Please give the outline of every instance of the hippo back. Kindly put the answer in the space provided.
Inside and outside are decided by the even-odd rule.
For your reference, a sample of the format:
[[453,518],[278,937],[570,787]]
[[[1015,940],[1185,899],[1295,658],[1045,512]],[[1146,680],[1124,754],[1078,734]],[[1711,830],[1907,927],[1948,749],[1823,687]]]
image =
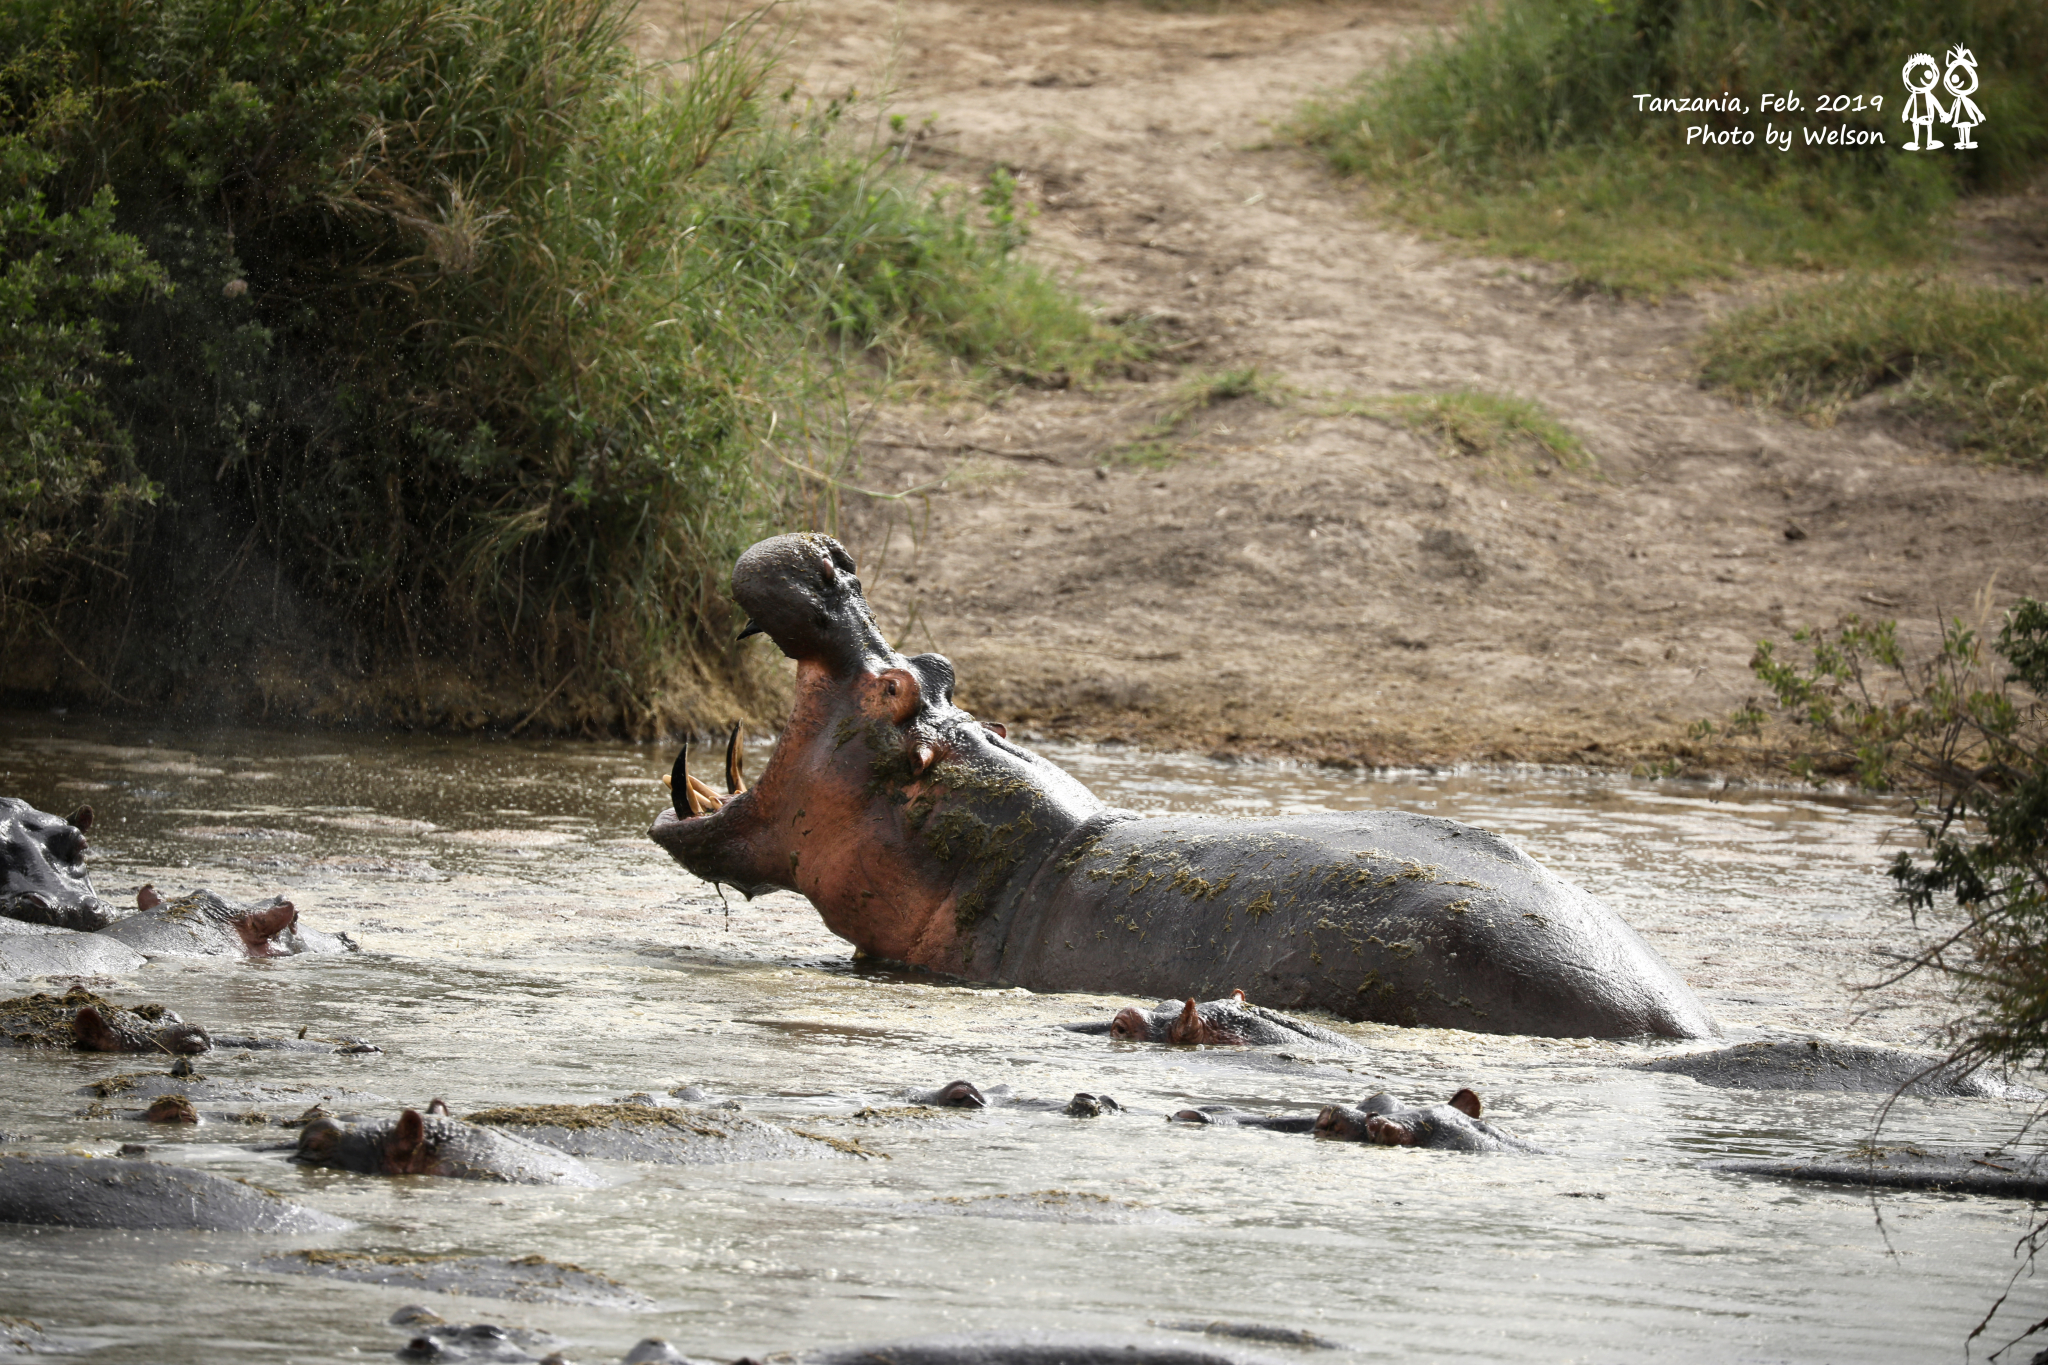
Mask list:
[[1687,986],[1613,911],[1492,833],[1457,822],[1394,810],[1245,819],[1217,816],[1160,817],[1109,822],[1048,863],[1007,927],[1001,976],[1031,988],[1115,990],[1201,997],[1241,989],[1256,1003],[1279,1008],[1321,1008],[1348,1019],[1556,1036],[1708,1036],[1714,1026]]

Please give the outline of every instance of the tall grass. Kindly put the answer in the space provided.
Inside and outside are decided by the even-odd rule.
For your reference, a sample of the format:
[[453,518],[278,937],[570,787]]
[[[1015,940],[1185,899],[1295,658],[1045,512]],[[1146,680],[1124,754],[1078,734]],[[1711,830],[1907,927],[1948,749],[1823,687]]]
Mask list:
[[1782,405],[1828,424],[1847,403],[1879,389],[1893,388],[1903,405],[1953,427],[1960,444],[2004,461],[2048,472],[2048,294],[1921,279],[1851,277],[1788,293],[1717,324],[1700,344],[1704,380],[1751,401]]
[[[1650,295],[1747,264],[1825,267],[1921,259],[1940,247],[1936,221],[1955,195],[2011,183],[2048,154],[2048,11],[2031,0],[1502,0],[1345,95],[1306,109],[1299,130],[1340,172],[1370,177],[1385,190],[1389,209],[1409,221],[1506,251],[1564,262],[1589,286]],[[1899,153],[1900,65],[1907,54],[1959,41],[1971,47],[1979,63],[1986,135],[1978,152],[1937,158]],[[1809,146],[1799,134],[1788,152],[1764,148],[1764,127],[1849,126],[1884,132],[1885,145]],[[1658,114],[1638,111],[1638,97],[1734,97],[1745,112]],[[1687,125],[1754,131],[1756,145],[1709,149],[1683,141]],[[1882,95],[1881,109],[1822,116],[1814,104],[1822,94]],[[1761,95],[1800,94],[1804,113],[1765,112]]]
[[764,449],[791,431],[807,435],[834,357],[818,343],[928,345],[975,361],[1031,368],[1089,365],[1115,343],[1071,298],[1014,259],[1011,240],[901,181],[841,132],[842,107],[806,108],[774,97],[772,35],[747,22],[710,35],[688,61],[650,72],[627,49],[625,0],[160,0],[24,0],[0,17],[0,48],[64,52],[82,115],[58,138],[38,191],[75,210],[111,195],[117,221],[170,280],[168,294],[104,311],[112,348],[133,363],[98,369],[104,400],[161,497],[153,513],[132,517],[126,558],[64,561],[16,611],[7,683],[156,701],[236,694],[299,710],[396,714],[432,723],[513,721],[648,731],[736,702],[722,583],[734,555],[782,506]]

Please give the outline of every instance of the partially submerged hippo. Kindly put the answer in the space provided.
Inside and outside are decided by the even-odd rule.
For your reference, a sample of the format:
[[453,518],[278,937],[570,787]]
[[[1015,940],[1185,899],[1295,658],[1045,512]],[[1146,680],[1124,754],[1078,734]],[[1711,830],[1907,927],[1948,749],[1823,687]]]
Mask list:
[[1470,1088],[1459,1090],[1448,1103],[1409,1108],[1385,1093],[1370,1096],[1355,1107],[1332,1105],[1325,1107],[1314,1122],[1313,1132],[1320,1137],[1390,1146],[1405,1146],[1471,1152],[1542,1151],[1481,1118],[1482,1101]]
[[1804,1160],[1739,1160],[1710,1163],[1711,1168],[1726,1172],[1832,1184],[2001,1196],[2048,1203],[2048,1154],[2021,1155],[1998,1150],[1933,1150],[1912,1146],[1819,1156]]
[[328,1250],[294,1252],[252,1262],[249,1269],[373,1285],[413,1294],[440,1293],[459,1299],[499,1298],[529,1303],[563,1303],[630,1312],[653,1308],[653,1301],[600,1273],[533,1254],[517,1256],[489,1255],[423,1254],[409,1247],[392,1253]]
[[298,1205],[244,1183],[188,1168],[134,1159],[0,1155],[0,1222],[84,1228],[175,1229],[300,1233],[345,1229],[351,1223]]
[[761,541],[738,560],[732,590],[751,622],[798,663],[792,715],[759,782],[748,790],[729,746],[725,796],[689,775],[681,757],[671,778],[677,806],[658,815],[650,836],[693,874],[751,895],[782,887],[809,897],[831,930],[865,953],[964,977],[1045,989],[1217,997],[1237,986],[1280,1008],[1319,1007],[1347,1019],[1559,1036],[1709,1036],[1714,1025],[1685,983],[1613,912],[1491,833],[1447,820],[1390,811],[1257,818],[1140,815],[1108,808],[1066,773],[955,706],[953,667],[936,653],[906,658],[889,647],[864,599],[851,556],[832,538],[808,533]]
[[1326,1050],[1357,1051],[1359,1045],[1332,1030],[1247,1002],[1241,990],[1224,999],[1199,1003],[1190,998],[1182,1002],[1164,1001],[1149,1010],[1133,1006],[1121,1010],[1106,1024],[1071,1024],[1062,1026],[1075,1032],[1106,1033],[1115,1041],[1163,1043],[1173,1045],[1247,1046],[1312,1045]]
[[578,1157],[686,1165],[845,1154],[849,1144],[727,1113],[716,1113],[650,1104],[621,1103],[586,1105],[531,1105],[493,1109],[471,1114],[467,1120]]
[[18,1046],[66,1048],[100,1052],[154,1052],[192,1055],[207,1052],[212,1042],[205,1028],[185,1021],[162,1005],[146,1004],[130,1008],[117,1005],[80,986],[73,986],[62,998],[43,993],[0,1001],[0,1041]]
[[138,912],[102,932],[148,956],[244,956],[260,958],[308,953],[340,953],[358,951],[346,934],[328,934],[302,926],[293,903],[280,896],[242,908],[233,907],[215,893],[201,889],[168,900],[147,884],[137,891]]
[[556,1150],[493,1129],[452,1119],[438,1103],[427,1116],[409,1107],[398,1118],[350,1122],[322,1116],[302,1128],[293,1160],[373,1175],[428,1175],[509,1183],[599,1186],[603,1181],[579,1161]]
[[2005,1082],[1944,1057],[1862,1045],[1808,1040],[1747,1043],[1707,1052],[1679,1054],[1635,1065],[1642,1070],[1683,1075],[1716,1088],[1826,1092],[1885,1092],[1927,1097],[2039,1099],[2041,1092]]
[[0,797],[0,917],[86,932],[103,929],[115,918],[93,889],[85,863],[87,836],[95,818],[91,805],[83,806],[67,817],[51,815],[18,798]]
[[1180,1109],[1168,1115],[1168,1122],[1203,1126],[1244,1127],[1291,1133],[1309,1133],[1315,1131],[1318,1116],[1301,1114],[1274,1114],[1241,1109],[1225,1105],[1206,1105]]
[[1058,1111],[1070,1117],[1092,1118],[1122,1111],[1123,1106],[1106,1093],[1077,1092],[1065,1101],[1015,1095],[1008,1085],[996,1085],[983,1089],[964,1079],[954,1081],[934,1091],[907,1090],[902,1097],[912,1105],[942,1108],[981,1109],[1000,1107],[1042,1112]]

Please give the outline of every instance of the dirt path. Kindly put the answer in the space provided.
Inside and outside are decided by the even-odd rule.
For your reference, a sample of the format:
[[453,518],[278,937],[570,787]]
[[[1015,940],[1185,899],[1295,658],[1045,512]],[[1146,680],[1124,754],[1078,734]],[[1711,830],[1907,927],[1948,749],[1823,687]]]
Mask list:
[[[2048,593],[2048,480],[1976,467],[1869,413],[1825,431],[1742,409],[1695,386],[1686,346],[1729,294],[1655,307],[1562,295],[1534,267],[1457,255],[1367,219],[1356,192],[1271,135],[1275,119],[1423,34],[1444,12],[1339,0],[1228,14],[1169,13],[1129,3],[833,0],[804,18],[793,59],[814,93],[874,88],[893,67],[897,111],[937,120],[920,153],[939,172],[969,178],[1000,160],[1039,208],[1031,251],[1116,311],[1158,315],[1196,371],[1255,365],[1296,394],[1277,408],[1248,397],[1211,409],[1184,430],[1186,456],[1159,470],[1106,459],[1157,415],[1172,373],[1091,392],[1017,390],[991,405],[903,405],[871,413],[862,482],[891,490],[953,475],[915,526],[900,503],[850,508],[847,529],[886,624],[910,623],[904,647],[942,649],[959,667],[962,703],[986,716],[1079,736],[1370,763],[1472,759],[1620,763],[1679,752],[1690,721],[1723,715],[1756,689],[1745,666],[1755,640],[1858,610],[1925,632],[1995,578],[1996,596]],[[1512,481],[1387,421],[1342,414],[1341,399],[1459,388],[1540,399],[1587,445],[1598,473]],[[650,46],[674,43],[655,8]]]

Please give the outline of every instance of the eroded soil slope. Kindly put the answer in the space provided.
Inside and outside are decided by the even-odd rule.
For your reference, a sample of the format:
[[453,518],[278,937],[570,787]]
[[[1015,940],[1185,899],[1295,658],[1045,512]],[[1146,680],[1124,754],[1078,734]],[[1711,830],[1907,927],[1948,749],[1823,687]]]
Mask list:
[[[1151,315],[1173,345],[1171,366],[1093,391],[1018,388],[993,403],[894,402],[867,413],[860,484],[883,491],[946,480],[930,497],[888,504],[847,495],[843,530],[869,574],[871,595],[905,648],[939,648],[958,664],[963,703],[986,716],[1082,736],[1364,762],[1477,759],[1624,763],[1684,751],[1687,724],[1726,713],[1756,689],[1745,667],[1755,640],[1857,612],[1899,617],[1910,635],[1985,600],[2048,592],[2048,480],[1976,465],[1872,409],[1827,430],[1745,410],[1696,386],[1687,347],[1713,313],[1744,301],[1731,293],[1654,306],[1566,295],[1526,264],[1466,256],[1375,223],[1360,196],[1273,132],[1297,102],[1424,38],[1447,11],[1336,0],[1220,14],[1175,13],[1130,3],[831,0],[804,13],[791,59],[807,90],[822,97],[889,83],[912,126],[933,115],[913,154],[935,174],[970,182],[996,162],[1012,168],[1038,211],[1030,250],[1114,313]],[[1463,389],[1540,399],[1585,443],[1595,471],[1516,479],[1383,419],[1346,414],[1347,400]],[[1154,469],[1115,454],[1156,419],[1175,378],[1253,365],[1289,392],[1277,406],[1249,396],[1207,410],[1182,430],[1181,457]],[[681,51],[687,12],[658,5],[648,12],[650,51]]]

